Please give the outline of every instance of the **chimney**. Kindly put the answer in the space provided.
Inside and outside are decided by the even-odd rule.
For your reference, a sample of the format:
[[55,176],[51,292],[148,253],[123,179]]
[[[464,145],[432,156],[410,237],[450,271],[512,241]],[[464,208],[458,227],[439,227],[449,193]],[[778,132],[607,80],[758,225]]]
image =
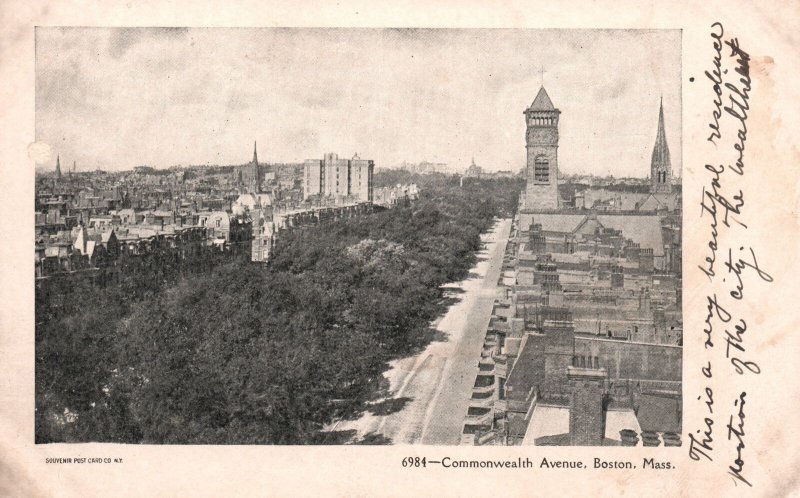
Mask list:
[[614,266],[612,270],[611,279],[611,284],[612,288],[617,288],[621,289],[624,288],[624,275],[622,267],[618,266]]
[[599,368],[596,356],[589,361],[578,362],[578,357],[573,357],[573,365],[582,363],[583,366],[567,366],[567,375],[571,391],[569,429],[571,445],[578,446],[599,446],[603,444],[605,430],[603,400],[604,396],[604,383],[607,376],[606,368]]
[[640,291],[639,302],[639,311],[646,313],[650,313],[651,309],[651,301],[649,288],[645,287]]

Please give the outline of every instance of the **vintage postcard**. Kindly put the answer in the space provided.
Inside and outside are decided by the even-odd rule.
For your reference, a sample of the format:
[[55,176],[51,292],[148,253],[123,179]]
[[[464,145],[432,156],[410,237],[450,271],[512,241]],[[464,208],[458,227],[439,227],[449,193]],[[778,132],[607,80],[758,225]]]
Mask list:
[[284,6],[256,8],[264,23],[223,8],[232,21],[217,25],[203,6],[188,3],[164,20],[109,7],[84,14],[22,12],[18,35],[3,48],[3,72],[16,77],[4,119],[31,123],[10,135],[24,163],[3,170],[3,185],[26,235],[4,250],[3,352],[9,368],[0,491],[19,496],[134,494],[134,483],[148,495],[393,496],[445,494],[700,496],[711,493],[790,496],[800,489],[793,469],[796,395],[793,364],[798,233],[794,130],[792,26],[799,12],[786,6],[770,12],[743,4],[738,15],[687,4],[623,23],[598,5],[587,11],[567,8],[550,22],[503,4],[494,17],[476,4],[446,15],[436,7],[418,7],[395,19],[390,9],[293,11]]

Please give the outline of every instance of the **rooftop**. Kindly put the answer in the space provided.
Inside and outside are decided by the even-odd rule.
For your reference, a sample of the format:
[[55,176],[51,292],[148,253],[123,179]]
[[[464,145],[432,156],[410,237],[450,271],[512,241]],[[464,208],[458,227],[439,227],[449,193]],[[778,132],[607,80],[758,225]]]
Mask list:
[[542,86],[530,107],[529,110],[536,111],[549,111],[556,110],[546,91],[543,86]]

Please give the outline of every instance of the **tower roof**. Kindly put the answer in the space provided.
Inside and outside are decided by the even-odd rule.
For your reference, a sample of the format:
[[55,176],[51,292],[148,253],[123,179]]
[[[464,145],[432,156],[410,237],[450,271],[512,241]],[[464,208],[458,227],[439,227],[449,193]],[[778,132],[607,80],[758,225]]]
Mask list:
[[57,156],[57,161],[55,170],[55,174],[57,178],[60,178],[62,173],[61,174],[60,161],[60,155]]
[[658,128],[656,140],[652,154],[651,161],[651,167],[662,166],[666,167],[670,165],[670,156],[666,138],[664,123],[663,98],[660,105]]
[[255,164],[258,164],[257,153],[257,145],[255,140],[254,142],[254,146],[253,161],[251,161]]
[[542,86],[530,107],[530,110],[537,111],[549,111],[556,110],[546,91],[543,86]]

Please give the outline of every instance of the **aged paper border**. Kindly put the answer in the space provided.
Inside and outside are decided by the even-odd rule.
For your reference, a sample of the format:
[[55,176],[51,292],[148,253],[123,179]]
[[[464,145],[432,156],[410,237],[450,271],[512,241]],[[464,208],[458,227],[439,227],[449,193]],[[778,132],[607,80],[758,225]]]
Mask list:
[[[799,492],[797,438],[798,423],[795,414],[800,385],[795,374],[798,317],[796,300],[798,265],[798,150],[792,139],[799,128],[796,89],[798,7],[788,2],[757,6],[755,2],[685,1],[662,5],[603,0],[584,5],[577,2],[409,2],[395,5],[370,2],[238,2],[228,5],[203,1],[164,3],[153,0],[99,3],[74,0],[59,2],[0,3],[3,32],[0,38],[0,94],[2,125],[0,156],[5,239],[0,246],[3,284],[0,288],[0,363],[5,369],[0,381],[0,494],[17,496],[176,495],[222,496],[239,495],[429,496],[526,495],[637,496],[735,494],[785,496]],[[737,36],[753,57],[750,70],[754,80],[749,139],[748,238],[776,279],[775,284],[750,286],[746,311],[752,322],[748,343],[765,371],[747,384],[752,403],[747,415],[747,471],[756,487],[735,486],[721,462],[692,462],[685,447],[680,449],[480,447],[329,447],[33,445],[34,384],[33,281],[28,265],[33,241],[33,164],[26,151],[34,136],[33,26],[258,26],[600,28],[679,28],[683,30],[684,336],[684,436],[702,419],[701,406],[690,397],[700,393],[701,343],[691,337],[702,332],[705,310],[704,276],[696,269],[708,234],[699,220],[705,133],[712,95],[702,72],[711,67],[710,24],[722,21],[728,34]],[[504,459],[529,458],[580,459],[655,456],[673,461],[676,471],[520,470],[407,469],[399,464],[405,456]],[[123,457],[123,465],[47,465],[45,457]],[[727,441],[719,460],[732,460]],[[729,376],[727,390],[741,379]],[[723,427],[715,432],[722,448]]]

